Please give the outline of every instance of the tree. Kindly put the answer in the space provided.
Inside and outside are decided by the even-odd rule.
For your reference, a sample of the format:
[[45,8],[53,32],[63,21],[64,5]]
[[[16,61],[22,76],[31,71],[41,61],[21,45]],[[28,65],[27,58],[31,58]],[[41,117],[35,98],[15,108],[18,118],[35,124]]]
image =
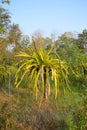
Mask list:
[[10,20],[10,16],[8,10],[4,9],[5,8],[0,7],[0,34],[4,33],[8,28],[9,26]]
[[19,44],[21,36],[21,31],[18,24],[12,24],[9,30],[9,34],[8,39],[9,37],[9,42],[12,44],[16,44],[14,45]]
[[[63,87],[65,86],[63,84],[61,86],[61,82],[64,83],[62,82],[66,83],[66,89],[68,86],[68,76],[67,78],[68,74],[68,68],[65,62],[61,61],[58,55],[54,54],[54,56],[52,56],[52,50],[53,50],[55,45],[47,52],[45,48],[44,47],[40,48],[36,48],[35,43],[33,40],[34,49],[30,48],[32,49],[29,48],[30,51],[28,53],[24,52],[20,52],[17,56],[22,58],[19,62],[19,67],[15,77],[16,77],[16,82],[15,80],[16,87],[18,87],[24,78],[27,74],[30,79],[31,77],[31,83],[33,80],[34,84],[34,89],[36,93],[36,98],[37,96],[37,94],[39,90],[41,90],[43,95],[43,97],[46,101],[47,100],[50,94],[50,84],[51,86],[50,80],[52,80],[54,81],[55,93],[55,97],[56,99],[59,89],[59,87]],[[22,73],[21,79],[19,81],[20,75]]]
[[10,4],[10,0],[1,0],[2,5],[4,3]]
[[8,36],[7,35],[8,43],[8,48],[10,48],[10,50],[12,46],[12,50],[12,51],[16,52],[20,50],[21,50],[22,46],[21,44],[22,42],[21,43],[22,33],[20,29],[18,24],[12,24],[9,29]]
[[21,48],[22,46],[23,50],[27,50],[25,49],[29,47],[31,43],[30,42],[30,37],[27,35],[23,35],[21,38]]
[[43,37],[43,32],[40,30],[38,30],[34,32],[32,38],[33,36],[34,42],[35,40],[35,45],[37,48],[42,47],[42,37],[43,39],[42,35]]
[[83,52],[87,53],[87,29],[84,29],[83,32],[78,34],[78,45],[80,49],[82,49]]
[[[78,37],[72,37],[72,35],[69,35],[65,33],[66,34],[64,34],[58,38],[60,39],[57,40],[58,44],[57,49],[57,53],[60,55],[61,59],[66,61],[70,67],[69,72],[69,77],[70,85],[74,87],[72,88],[75,88],[75,86],[79,89],[84,87],[82,86],[86,86],[87,82],[86,83],[87,72],[87,68],[86,64],[87,60],[87,55],[85,53],[84,54],[82,50],[85,50],[81,48],[79,40],[78,41]],[[83,44],[83,42],[81,42],[82,46]]]
[[57,42],[57,49],[56,49],[58,54],[59,54],[62,59],[67,61],[67,64],[72,58],[74,54],[75,57],[76,51],[79,51],[77,44],[77,40],[73,33],[69,32],[67,32],[63,34],[57,39],[56,44]]

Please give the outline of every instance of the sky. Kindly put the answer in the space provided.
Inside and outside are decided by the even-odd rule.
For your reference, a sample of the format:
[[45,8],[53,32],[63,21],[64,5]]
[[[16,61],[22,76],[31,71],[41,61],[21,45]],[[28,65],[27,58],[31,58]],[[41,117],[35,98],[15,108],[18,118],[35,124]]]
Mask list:
[[6,5],[6,7],[9,11],[11,14],[11,21],[14,23],[19,24],[20,28],[25,35],[29,35],[31,36],[34,32],[41,31],[44,36],[50,36],[51,33],[59,35],[64,33],[65,32],[75,32],[79,33],[82,32],[83,29],[87,29],[87,0],[11,0],[11,4],[10,5]]

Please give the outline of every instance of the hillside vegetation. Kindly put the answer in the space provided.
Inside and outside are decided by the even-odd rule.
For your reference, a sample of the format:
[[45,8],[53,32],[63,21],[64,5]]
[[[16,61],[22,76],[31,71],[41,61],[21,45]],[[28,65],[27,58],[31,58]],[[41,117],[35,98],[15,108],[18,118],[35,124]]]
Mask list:
[[[77,35],[71,32],[66,32],[60,36],[58,36],[55,40],[49,37],[44,37],[40,35],[36,35],[32,36],[32,40],[30,40],[30,37],[23,35],[20,29],[18,24],[11,24],[11,19],[9,12],[2,7],[0,7],[0,16],[3,18],[0,21],[0,130],[87,130],[87,28]],[[3,1],[8,3],[10,1]]]

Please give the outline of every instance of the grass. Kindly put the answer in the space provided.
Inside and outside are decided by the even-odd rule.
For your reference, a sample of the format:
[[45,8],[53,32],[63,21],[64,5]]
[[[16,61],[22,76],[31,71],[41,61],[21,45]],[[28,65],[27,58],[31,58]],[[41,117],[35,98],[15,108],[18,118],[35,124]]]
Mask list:
[[[67,92],[65,96],[62,96],[62,93],[60,92],[58,97],[55,101],[54,97],[51,96],[48,102],[44,102],[40,104],[41,99],[36,101],[36,99],[33,94],[32,91],[32,89],[26,88],[18,88],[18,89],[11,87],[11,94],[12,95],[8,96],[8,89],[5,88],[1,89],[0,90],[0,100],[1,98],[0,107],[0,130],[86,130],[87,126],[86,128],[87,122],[86,117],[87,111],[86,113],[87,105],[82,101],[84,101],[84,97],[80,96],[79,93],[74,93],[70,94]],[[86,96],[85,97],[86,99]]]

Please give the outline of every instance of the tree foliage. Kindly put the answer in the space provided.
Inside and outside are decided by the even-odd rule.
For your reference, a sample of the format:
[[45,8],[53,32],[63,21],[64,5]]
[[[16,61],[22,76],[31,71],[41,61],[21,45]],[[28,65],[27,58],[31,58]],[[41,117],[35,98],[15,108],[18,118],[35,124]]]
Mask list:
[[1,3],[4,4],[5,3],[10,4],[10,0],[1,0]]
[[5,32],[8,28],[10,23],[10,18],[11,18],[9,14],[8,10],[4,9],[5,8],[0,7],[0,34]]
[[87,30],[85,29],[81,32],[83,33],[79,33],[78,38],[78,44],[79,48],[81,48],[84,53],[87,53]]

